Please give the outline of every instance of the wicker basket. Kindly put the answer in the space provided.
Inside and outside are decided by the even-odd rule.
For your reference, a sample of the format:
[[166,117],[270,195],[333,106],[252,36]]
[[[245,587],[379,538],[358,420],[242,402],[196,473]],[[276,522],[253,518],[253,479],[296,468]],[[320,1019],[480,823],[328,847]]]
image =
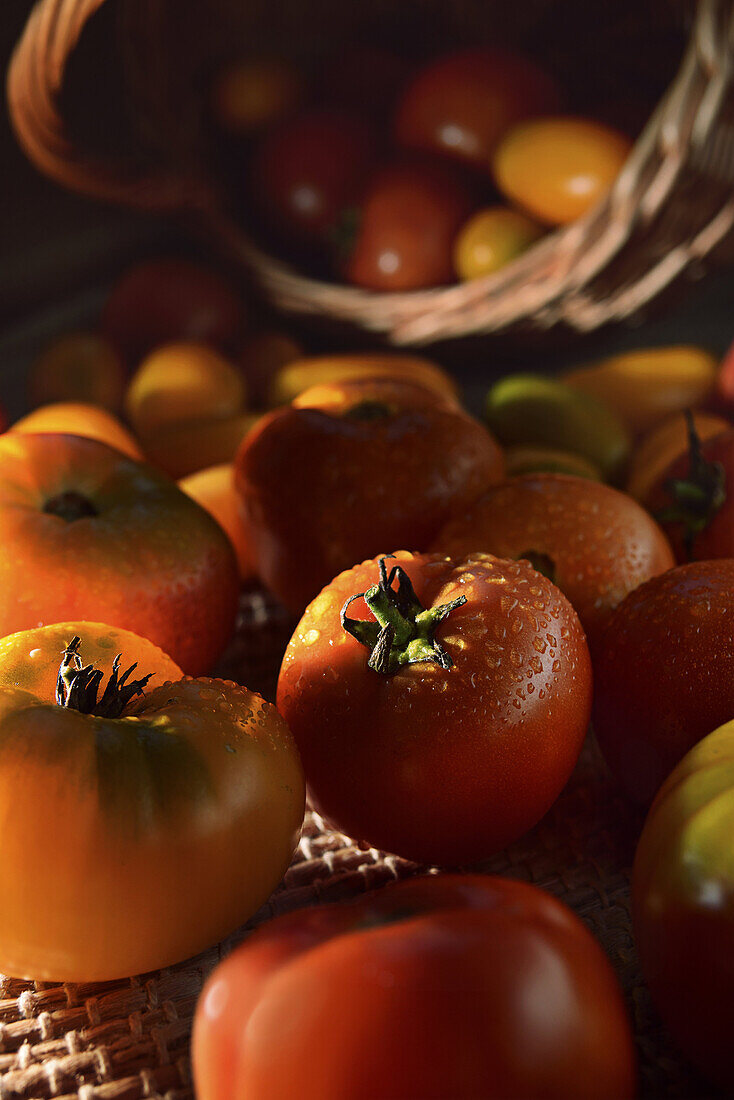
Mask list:
[[396,344],[418,344],[520,329],[546,330],[560,324],[585,333],[605,323],[631,317],[685,273],[700,273],[702,262],[734,238],[734,0],[700,0],[695,9],[683,0],[621,0],[585,5],[576,0],[539,0],[493,8],[505,38],[558,53],[558,42],[572,40],[575,52],[559,59],[565,73],[585,57],[586,73],[617,67],[620,58],[635,50],[648,62],[655,59],[647,37],[664,22],[682,27],[688,17],[689,42],[676,77],[654,112],[608,197],[582,220],[549,235],[501,272],[468,284],[406,293],[377,293],[309,278],[268,254],[250,240],[222,201],[208,143],[203,91],[212,67],[238,47],[297,41],[299,50],[323,48],[323,37],[359,37],[365,12],[391,36],[397,11],[403,28],[413,19],[458,42],[487,39],[489,0],[374,0],[369,4],[313,0],[309,5],[261,0],[107,0],[38,0],[9,69],[9,106],[16,132],[29,157],[49,176],[75,190],[142,208],[192,214],[204,222],[251,273],[267,297],[282,310],[361,328]]

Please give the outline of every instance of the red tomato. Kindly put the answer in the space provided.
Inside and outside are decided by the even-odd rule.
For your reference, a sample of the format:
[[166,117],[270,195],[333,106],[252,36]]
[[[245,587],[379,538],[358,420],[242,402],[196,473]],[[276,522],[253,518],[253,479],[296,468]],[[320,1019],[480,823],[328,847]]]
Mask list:
[[345,277],[353,284],[376,290],[409,290],[454,282],[453,249],[456,236],[472,209],[471,196],[459,178],[445,165],[420,162],[393,164],[381,170],[370,184],[361,203],[357,234],[345,264]]
[[154,348],[162,344],[181,341],[191,341],[227,348],[235,344],[243,323],[243,305],[237,293],[218,273],[185,259],[162,258],[145,261],[128,270],[119,280],[112,290],[102,313],[101,326],[104,333],[123,353],[130,365],[136,366],[141,358]]
[[489,172],[491,155],[499,139],[510,126],[519,120],[536,115],[553,113],[560,106],[560,93],[555,81],[530,59],[504,50],[481,47],[447,55],[430,63],[418,73],[408,86],[398,106],[395,121],[395,136],[404,147],[435,152],[469,163]]
[[608,961],[593,937],[566,906],[534,886],[487,876],[425,876],[394,883],[346,904],[300,910],[267,923],[221,964],[210,978],[198,1003],[193,1036],[194,1078],[198,1100],[378,1100],[583,1100],[593,1094],[596,1100],[632,1100],[636,1092],[634,1046],[620,990]]
[[526,562],[508,562],[481,553],[457,560],[399,552],[393,560],[368,561],[338,576],[308,607],[285,653],[276,700],[299,746],[315,806],[343,832],[375,846],[422,862],[458,865],[487,857],[529,830],[554,802],[573,769],[586,733],[591,705],[590,659],[578,616],[560,591]]
[[294,236],[297,242],[323,242],[346,206],[354,202],[375,156],[375,143],[369,126],[362,120],[337,110],[319,109],[298,115],[267,134],[255,152],[251,168],[251,181],[254,198],[282,237]]
[[668,774],[691,747],[734,714],[734,559],[687,564],[651,579],[628,596],[614,614],[607,629],[602,649],[595,661],[594,728],[606,760],[628,794],[638,802],[648,803]]
[[566,594],[579,615],[593,653],[598,646],[614,609],[630,591],[652,576],[674,567],[673,553],[661,529],[634,500],[608,486],[580,478],[550,473],[520,476],[492,488],[460,514],[454,516],[436,539],[433,549],[456,558],[479,549],[503,558],[527,558]]
[[650,491],[645,503],[658,518],[669,535],[679,561],[734,557],[734,430],[725,431],[701,442],[694,433],[691,439],[689,426],[689,451],[674,461],[658,479]]

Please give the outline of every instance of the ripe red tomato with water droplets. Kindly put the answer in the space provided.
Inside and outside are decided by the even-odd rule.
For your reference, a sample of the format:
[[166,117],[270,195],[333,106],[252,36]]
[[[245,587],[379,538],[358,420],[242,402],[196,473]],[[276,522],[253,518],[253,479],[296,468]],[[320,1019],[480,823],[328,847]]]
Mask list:
[[605,759],[628,794],[639,803],[649,803],[671,770],[698,741],[734,715],[734,559],[686,564],[651,579],[626,597],[612,617],[594,664],[594,728]]
[[461,865],[489,856],[528,831],[553,804],[574,767],[586,733],[591,708],[591,670],[587,644],[577,615],[562,592],[526,562],[512,562],[477,553],[459,560],[401,551],[392,558],[367,561],[337,576],[307,608],[286,651],[278,681],[277,704],[298,744],[315,807],[336,827],[361,841],[420,862]]
[[406,87],[396,112],[394,129],[397,141],[403,147],[438,153],[477,167],[489,174],[491,156],[498,141],[509,127],[520,120],[537,115],[554,113],[560,105],[560,92],[554,79],[529,58],[502,49],[479,47],[445,55],[425,66]]

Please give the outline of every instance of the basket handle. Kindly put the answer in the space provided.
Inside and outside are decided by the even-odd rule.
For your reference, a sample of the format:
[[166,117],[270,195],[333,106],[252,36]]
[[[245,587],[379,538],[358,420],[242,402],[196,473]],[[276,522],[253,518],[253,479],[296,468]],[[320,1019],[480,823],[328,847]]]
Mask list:
[[18,141],[31,161],[46,175],[70,189],[94,197],[148,210],[169,211],[209,208],[212,203],[212,190],[202,179],[162,170],[141,169],[134,171],[123,161],[99,157],[76,146],[71,137],[59,103],[67,63],[85,26],[106,0],[38,0],[31,12],[11,59],[7,76],[7,95],[10,118]]

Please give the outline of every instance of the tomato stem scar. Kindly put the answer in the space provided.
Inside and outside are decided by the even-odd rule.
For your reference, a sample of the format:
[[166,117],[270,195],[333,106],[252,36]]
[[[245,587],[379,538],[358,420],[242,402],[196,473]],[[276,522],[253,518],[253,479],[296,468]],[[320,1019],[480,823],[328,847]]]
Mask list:
[[671,500],[671,505],[657,512],[655,518],[662,523],[679,523],[684,527],[683,540],[688,559],[692,558],[695,539],[710,523],[727,499],[725,470],[721,462],[709,462],[704,457],[692,412],[689,408],[685,414],[687,422],[689,453],[689,476],[680,479],[672,478],[666,482],[665,489]]
[[81,637],[75,636],[65,648],[57,679],[56,703],[60,706],[98,717],[116,718],[121,716],[128,702],[136,695],[141,695],[153,672],[137,680],[127,683],[128,678],[137,666],[137,661],[119,676],[121,654],[116,655],[113,662],[112,672],[100,699],[98,695],[104,673],[90,665],[84,665],[79,652]]
[[42,509],[44,513],[58,516],[68,522],[87,517],[93,517],[99,514],[97,509],[91,501],[82,494],[75,491],[65,491],[46,501]]

